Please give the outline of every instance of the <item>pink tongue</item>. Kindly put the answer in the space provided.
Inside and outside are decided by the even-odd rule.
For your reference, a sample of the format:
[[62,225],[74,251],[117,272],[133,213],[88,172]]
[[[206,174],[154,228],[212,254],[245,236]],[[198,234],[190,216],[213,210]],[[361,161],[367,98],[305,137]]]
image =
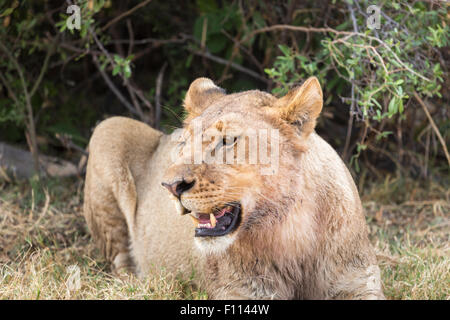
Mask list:
[[[210,223],[210,219],[209,215],[203,214],[201,214],[198,219],[200,224],[203,224]],[[223,208],[222,210],[214,215],[216,219],[220,218],[227,212],[229,212],[230,211],[226,209],[228,208]]]

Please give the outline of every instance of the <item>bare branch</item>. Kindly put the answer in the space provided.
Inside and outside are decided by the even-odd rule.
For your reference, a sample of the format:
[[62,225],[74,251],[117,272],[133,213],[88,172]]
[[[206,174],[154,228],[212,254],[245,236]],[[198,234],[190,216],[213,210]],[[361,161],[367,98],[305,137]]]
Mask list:
[[131,21],[130,19],[127,19],[126,22],[129,35],[129,42],[128,51],[127,55],[130,56],[132,53],[134,45],[134,34]]
[[241,43],[244,43],[250,39],[257,34],[262,33],[275,31],[282,30],[286,30],[306,32],[327,33],[331,33],[339,35],[345,35],[349,37],[357,36],[378,42],[380,44],[393,55],[394,58],[399,64],[412,73],[424,80],[431,82],[431,80],[424,76],[418,73],[406,65],[389,46],[385,42],[378,38],[359,32],[339,31],[329,27],[323,28],[308,27],[288,25],[274,25],[266,27],[255,30],[249,34],[243,39],[242,38]]
[[[355,84],[353,80],[351,83],[351,103],[349,113],[349,118],[348,123],[345,143],[342,156],[344,160],[347,160],[347,154],[350,142],[352,132],[354,116],[355,111],[356,107],[355,92]],[[356,19],[354,14],[354,10],[353,6],[349,3],[347,3],[350,12],[352,23],[353,21],[353,28],[354,32],[358,32],[357,20]]]
[[6,54],[16,69],[19,75],[23,89],[24,94],[25,98],[25,106],[27,111],[28,121],[28,125],[27,125],[30,138],[30,147],[33,158],[34,168],[35,172],[38,174],[40,173],[39,158],[39,153],[37,143],[35,126],[33,112],[30,95],[27,86],[23,73],[22,69],[16,59],[6,46],[0,41],[0,47]]
[[[119,93],[121,96],[122,102],[127,104],[125,106],[136,115],[142,120],[146,122],[146,118],[139,104],[134,97],[134,93],[138,96],[151,111],[152,107],[150,102],[146,99],[141,90],[138,89],[131,85],[131,84],[127,78],[120,74],[125,86],[126,86],[130,93],[135,104],[135,108],[133,107],[130,108],[131,104],[125,99],[115,87],[112,82],[103,70],[101,70],[103,76],[106,82],[106,79],[110,80],[107,83],[110,88],[114,87],[116,89],[115,94]],[[96,34],[92,28],[88,30],[99,48],[107,58],[111,65],[114,65],[114,62],[110,54],[99,40]]]
[[138,9],[144,6],[145,6],[153,0],[145,0],[129,10],[120,15],[113,19],[100,29],[102,30],[100,31],[104,31],[106,30],[111,26],[119,21],[125,17],[128,16],[134,12]]
[[4,74],[0,73],[0,80],[1,80],[3,84],[6,88],[8,92],[8,93],[13,100],[16,104],[19,104],[19,101],[17,97],[14,92],[9,85],[8,81],[6,79],[3,75]]
[[37,79],[36,79],[33,87],[30,92],[30,98],[32,98],[39,87],[40,84],[46,71],[47,71],[50,58],[54,51],[56,46],[56,44],[59,38],[60,34],[58,34],[53,40],[51,45],[49,49],[47,51],[46,56],[39,75]]
[[198,55],[204,57],[208,59],[216,62],[220,64],[227,65],[229,64],[231,68],[235,69],[244,73],[267,84],[270,81],[257,73],[238,64],[232,62],[230,63],[229,61],[216,56],[206,51],[205,52],[201,51],[196,51],[192,49],[187,49],[191,52],[196,55]]
[[414,92],[414,96],[415,98],[419,103],[423,109],[428,119],[441,144],[446,157],[449,165],[450,167],[450,157],[445,141],[440,133],[440,132],[429,112],[427,107],[425,103],[416,92]]
[[155,120],[154,122],[155,128],[159,129],[160,125],[161,111],[161,105],[160,101],[162,85],[165,70],[168,64],[169,63],[165,62],[162,67],[158,75],[156,84],[155,103]]
[[138,116],[139,116],[138,112],[136,110],[133,106],[122,94],[116,87],[112,81],[106,73],[101,67],[96,56],[92,56],[93,58],[94,63],[102,76],[105,82],[111,90],[116,96],[123,105],[132,113]]
[[89,154],[86,150],[80,147],[74,143],[73,142],[69,136],[64,134],[58,134],[58,132],[55,136],[61,143],[65,148],[78,151],[79,152],[84,155],[88,156]]

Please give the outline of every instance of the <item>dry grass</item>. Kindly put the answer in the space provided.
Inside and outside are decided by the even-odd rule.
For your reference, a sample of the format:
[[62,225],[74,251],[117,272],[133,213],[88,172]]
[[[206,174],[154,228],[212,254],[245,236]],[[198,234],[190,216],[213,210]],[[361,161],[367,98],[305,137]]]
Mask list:
[[378,252],[378,257],[381,269],[385,295],[392,299],[450,299],[450,190],[445,186],[431,182],[426,183],[409,180],[387,178],[383,183],[372,185],[370,190],[366,190],[362,199],[365,208],[372,241]]
[[[81,211],[82,206],[81,185],[78,181],[64,181],[62,186],[58,181],[50,181],[43,193],[41,187],[26,184],[6,185],[0,186],[0,299],[205,299],[207,295],[195,288],[190,281],[167,277],[163,271],[155,272],[144,281],[130,275],[115,277],[108,272],[109,267],[92,243]],[[80,268],[81,286],[78,290],[71,290],[69,278],[71,274],[70,269],[74,264]]]
[[[205,299],[207,294],[192,285],[191,281],[167,277],[163,271],[155,272],[144,281],[131,276],[113,277],[108,271],[108,267],[91,242],[81,213],[82,195],[82,184],[77,180],[51,181],[45,182],[45,188],[40,187],[36,182],[13,184],[0,183],[0,299]],[[385,295],[391,299],[450,299],[449,219],[450,205],[448,188],[437,184],[423,186],[416,182],[399,179],[387,180],[381,184],[375,184],[364,192],[363,202],[366,210],[372,242],[377,249],[383,277]],[[77,289],[71,288],[69,265],[79,266],[82,286]]]

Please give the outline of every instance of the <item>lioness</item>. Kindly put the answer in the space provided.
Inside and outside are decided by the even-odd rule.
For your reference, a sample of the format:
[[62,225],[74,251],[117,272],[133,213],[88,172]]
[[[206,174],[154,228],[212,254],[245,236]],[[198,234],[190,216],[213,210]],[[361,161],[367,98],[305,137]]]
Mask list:
[[[154,267],[163,267],[170,272],[191,275],[194,269],[196,281],[206,289],[211,299],[384,299],[376,257],[368,239],[367,229],[357,189],[346,167],[332,147],[314,132],[314,128],[323,103],[322,91],[318,80],[313,77],[281,98],[257,90],[227,94],[209,79],[199,78],[191,84],[185,98],[185,108],[188,114],[181,134],[165,135],[138,121],[117,117],[103,121],[95,130],[89,144],[90,153],[86,175],[84,212],[90,231],[115,270],[126,268],[134,270],[139,276],[144,276]],[[276,165],[250,161],[250,152],[255,149],[278,154]],[[244,161],[220,161],[230,150],[235,160],[239,142]],[[266,132],[264,141],[260,137],[252,145],[249,132]],[[201,137],[212,129],[216,136],[208,138]]]

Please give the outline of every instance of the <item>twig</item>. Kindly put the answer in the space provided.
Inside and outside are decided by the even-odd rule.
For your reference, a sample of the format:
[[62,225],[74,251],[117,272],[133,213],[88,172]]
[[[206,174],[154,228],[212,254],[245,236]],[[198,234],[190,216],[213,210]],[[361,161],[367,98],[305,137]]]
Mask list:
[[[349,147],[351,136],[352,131],[355,108],[355,84],[352,80],[351,85],[351,104],[349,114],[349,118],[348,123],[345,143],[343,153],[343,159],[346,160],[347,158],[348,147]],[[349,3],[347,1],[347,5],[350,12],[351,18],[352,19],[354,32],[358,32],[358,28],[356,18],[355,18],[353,6]]]
[[130,39],[127,56],[130,56],[132,53],[134,45],[134,34],[131,21],[130,19],[127,19],[126,22],[129,35],[129,39]]
[[80,55],[91,54],[100,55],[101,53],[100,51],[84,48],[79,48],[71,45],[63,42],[58,45],[62,48],[63,48],[67,49],[73,52],[79,53]]
[[[132,91],[151,109],[151,105],[145,98],[140,90],[137,89],[132,86],[127,78],[120,74],[125,86],[126,86],[129,91],[135,105],[134,104],[134,108],[117,89],[109,78],[107,74],[100,68],[99,70],[110,88],[115,88],[115,91],[113,91],[119,99],[121,99],[122,103],[125,103],[125,106],[142,120],[145,121],[145,116],[140,106],[140,105],[134,97]],[[90,28],[89,31],[95,42],[99,48],[109,61],[111,65],[114,65],[114,62],[109,52],[105,48],[98,38],[93,28]],[[95,57],[96,64],[99,66],[97,58]],[[119,93],[120,97],[117,95]]]
[[425,103],[416,92],[414,92],[414,96],[415,98],[419,103],[423,109],[428,119],[441,144],[448,162],[450,167],[450,156],[448,152],[446,144],[439,130],[429,112],[427,107]]
[[407,174],[406,170],[404,168],[398,160],[393,157],[390,153],[381,148],[378,148],[374,146],[369,143],[367,143],[367,147],[371,150],[376,153],[381,154],[385,156],[390,159],[393,163],[395,163],[397,167],[403,174]]
[[[426,138],[425,151],[424,170],[424,178],[427,178],[428,174],[428,170],[429,154],[430,145],[431,135],[431,130],[427,130]],[[431,125],[429,125],[428,128],[431,128]]]
[[[147,121],[145,117],[140,104],[133,89],[130,84],[130,83],[127,78],[122,77],[125,87],[126,87],[131,99],[132,103],[137,111],[140,115],[140,119],[145,122],[147,122]],[[127,56],[131,56],[133,50],[134,42],[134,33],[132,27],[132,25],[130,19],[126,19],[126,23],[129,35],[129,39],[130,39],[128,47]],[[116,47],[116,50],[121,56],[125,56],[124,51],[121,45],[121,44],[117,43],[114,43]],[[115,28],[112,28],[111,31],[116,31]],[[105,50],[104,52],[106,52],[106,47]]]
[[[141,101],[149,110],[149,111],[153,111],[153,107],[149,101],[145,96],[142,90],[134,86],[130,83],[128,83],[128,84],[132,90],[133,90],[136,95]],[[145,116],[144,119],[145,121]]]
[[237,44],[241,50],[245,52],[249,57],[254,64],[260,71],[263,75],[264,73],[264,69],[263,67],[256,58],[248,49],[241,45],[239,41],[234,38],[228,33],[224,30],[222,30],[222,33],[229,39]]
[[161,108],[161,92],[163,79],[165,70],[168,64],[169,63],[165,62],[162,67],[158,75],[156,84],[155,103],[155,118],[154,125],[156,129],[160,128]]
[[126,85],[126,87],[128,92],[130,96],[132,103],[137,111],[141,116],[141,120],[145,120],[144,119],[143,117],[142,119],[143,113],[138,100],[137,101],[136,95],[129,84],[128,82]]
[[353,6],[348,2],[347,1],[347,6],[350,12],[351,19],[353,24],[353,28],[354,32],[359,32],[356,19],[355,17],[354,10]]
[[[269,83],[269,80],[263,77],[257,73],[253,71],[242,66],[232,62],[230,65],[231,68],[235,69],[244,73],[265,83]],[[192,49],[187,49],[194,54],[197,55],[204,57],[208,59],[216,62],[220,64],[227,65],[229,64],[229,61],[213,55],[210,53],[206,51],[196,51]]]
[[[252,15],[252,14],[245,15],[242,6],[242,2],[239,2],[239,6],[241,14],[242,20],[242,28],[240,28],[236,36],[236,39],[228,35],[225,30],[220,31],[234,42],[233,49],[232,47],[231,53],[232,51],[231,57],[227,60],[229,60],[229,62],[225,67],[222,73],[222,75],[218,81],[218,83],[220,83],[228,78],[227,74],[231,64],[235,57],[239,52],[240,49],[244,48],[244,46],[241,46],[239,41],[235,40],[241,37],[242,33],[246,29],[248,19],[253,16]],[[264,69],[260,68],[260,73],[264,74],[263,70]]]
[[115,86],[111,79],[109,77],[106,73],[101,67],[96,56],[92,56],[93,58],[94,63],[102,76],[105,82],[111,90],[125,107],[131,112],[136,115],[139,116],[138,112],[135,109],[127,100]]
[[57,133],[55,136],[62,144],[65,148],[69,149],[76,150],[82,154],[88,156],[89,154],[86,150],[80,147],[74,143],[73,142],[70,138],[70,137],[64,134],[61,134],[63,135]]
[[354,91],[354,85],[352,82],[351,93],[352,97],[350,110],[349,112],[350,116],[348,122],[346,137],[345,143],[343,151],[342,157],[345,161],[347,159],[347,155],[350,142],[353,123],[355,111],[354,104],[355,106]]
[[257,29],[250,33],[243,39],[239,42],[244,43],[250,39],[257,34],[262,33],[275,31],[280,30],[286,30],[306,32],[327,33],[332,33],[338,35],[344,35],[350,37],[357,36],[380,43],[384,47],[392,54],[394,58],[401,66],[405,68],[412,73],[424,80],[431,82],[431,80],[424,76],[418,73],[406,65],[397,55],[390,47],[390,46],[380,39],[379,38],[362,33],[358,32],[343,31],[339,31],[328,27],[324,28],[308,27],[288,25],[279,24],[281,25],[274,25]]
[[28,129],[30,137],[30,141],[31,143],[30,147],[33,158],[34,170],[38,175],[40,171],[39,160],[39,155],[36,136],[36,132],[32,107],[31,100],[25,79],[21,68],[18,62],[6,46],[0,41],[0,47],[7,55],[10,60],[14,65],[19,75],[23,89],[25,98],[25,104],[27,112],[28,118]]
[[114,43],[124,44],[128,44],[132,41],[134,45],[140,45],[149,44],[151,43],[157,45],[177,43],[185,43],[188,38],[184,36],[180,37],[182,38],[168,39],[162,39],[148,38],[136,40],[122,39],[112,40],[108,42],[111,44],[116,44]]
[[344,35],[353,34],[353,32],[342,31],[338,31],[334,29],[328,27],[324,28],[308,27],[288,25],[278,24],[280,25],[275,25],[269,26],[254,30],[239,42],[244,43],[258,34],[263,33],[281,30],[286,30],[306,32],[325,33],[331,33],[340,34]]
[[[48,68],[50,58],[54,51],[57,42],[59,38],[59,34],[53,39],[51,47],[47,51],[45,58],[38,77],[35,81],[31,91],[28,91],[24,76],[21,68],[17,60],[13,56],[6,46],[0,43],[0,47],[8,56],[12,63],[13,63],[19,74],[23,88],[25,97],[25,101],[27,112],[28,118],[28,122],[29,140],[30,151],[31,151],[33,158],[35,172],[39,174],[40,173],[39,156],[36,134],[35,121],[32,108],[31,99],[34,95],[39,87],[43,79],[44,75]],[[6,79],[2,76],[1,78],[2,82],[6,83],[5,85],[8,91],[15,102],[18,103],[19,101],[11,89],[7,84]]]
[[4,77],[2,73],[0,73],[0,80],[1,80],[3,84],[6,88],[10,96],[16,104],[19,104],[19,101],[17,97],[9,85],[8,81]]
[[131,14],[137,10],[138,9],[146,5],[152,1],[153,0],[145,0],[129,10],[120,15],[113,19],[100,29],[102,30],[100,31],[104,31],[106,30],[111,26],[119,21],[125,17]]
[[55,49],[60,34],[58,34],[53,40],[51,46],[47,51],[47,53],[39,75],[37,79],[36,79],[33,87],[30,92],[30,98],[34,96],[35,93],[39,87],[40,84],[43,79],[43,77],[48,68],[49,60]]

